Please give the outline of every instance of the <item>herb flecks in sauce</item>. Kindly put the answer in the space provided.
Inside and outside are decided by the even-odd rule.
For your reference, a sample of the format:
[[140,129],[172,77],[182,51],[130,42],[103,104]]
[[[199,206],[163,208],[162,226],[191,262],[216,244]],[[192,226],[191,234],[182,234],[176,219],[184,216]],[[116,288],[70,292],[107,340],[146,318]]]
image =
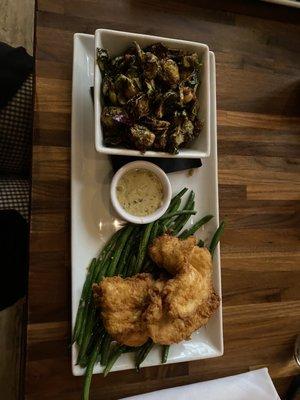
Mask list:
[[146,169],[132,169],[124,174],[119,181],[116,188],[117,198],[121,206],[130,214],[136,216],[147,216],[152,214],[161,206],[163,198],[163,189],[162,184],[158,177],[152,172]]

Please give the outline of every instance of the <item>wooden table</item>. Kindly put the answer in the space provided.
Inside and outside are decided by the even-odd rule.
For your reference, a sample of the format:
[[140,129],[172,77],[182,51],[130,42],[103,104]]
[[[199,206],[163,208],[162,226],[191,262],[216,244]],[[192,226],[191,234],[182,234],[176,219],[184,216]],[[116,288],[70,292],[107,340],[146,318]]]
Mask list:
[[220,358],[143,369],[139,374],[134,371],[112,373],[105,379],[99,375],[94,377],[91,394],[93,399],[114,399],[138,393],[229,375],[267,366],[279,392],[284,393],[293,375],[299,373],[293,358],[293,347],[296,335],[300,333],[300,264],[299,215],[300,185],[299,176],[300,144],[300,78],[299,69],[300,11],[259,2],[235,1],[218,2],[169,0],[162,1],[114,0],[38,0],[36,23],[36,76],[35,127],[33,153],[32,206],[26,373],[25,391],[27,400],[71,400],[80,398],[82,378],[72,377],[70,362],[70,137],[73,32],[93,33],[96,28],[109,28],[179,38],[207,43],[216,54],[217,72],[220,214],[227,220],[227,228],[222,243],[222,267],[225,355]]

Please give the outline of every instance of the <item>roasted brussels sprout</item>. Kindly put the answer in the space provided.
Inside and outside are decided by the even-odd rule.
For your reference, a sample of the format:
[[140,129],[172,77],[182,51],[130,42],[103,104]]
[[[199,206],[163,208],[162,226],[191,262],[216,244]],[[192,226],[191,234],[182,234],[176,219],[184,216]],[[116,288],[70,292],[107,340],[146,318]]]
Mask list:
[[182,66],[185,68],[190,68],[195,69],[193,68],[198,67],[199,62],[199,58],[197,54],[195,53],[191,53],[193,54],[183,56],[182,61]]
[[133,42],[137,56],[140,62],[143,62],[145,53],[144,52],[141,48],[139,44],[135,41]]
[[149,102],[148,95],[143,93],[144,94],[138,95],[138,96],[131,99],[127,104],[127,108],[130,113],[131,114],[138,119],[147,115],[148,115],[149,111]]
[[155,134],[150,131],[149,129],[142,125],[136,124],[130,128],[130,138],[133,143],[137,149],[138,149],[142,152],[144,152],[149,148],[151,148],[155,140]]
[[101,71],[105,73],[109,73],[111,66],[111,60],[108,54],[107,50],[97,48],[97,63]]
[[115,85],[114,84],[110,76],[106,75],[107,76],[104,76],[102,84],[102,92],[104,96],[104,98],[108,98],[108,102],[113,105],[117,105],[119,103],[118,102]]
[[145,80],[146,93],[149,95],[153,95],[155,91],[155,81],[153,80],[147,81],[149,80]]
[[174,60],[170,59],[165,59],[161,61],[162,74],[161,72],[162,79],[169,85],[174,85],[178,83],[180,79],[179,71],[178,66]]
[[156,135],[155,140],[153,144],[154,149],[161,151],[165,151],[168,141],[168,136],[167,132],[164,132],[164,133]]
[[103,108],[101,116],[101,121],[104,126],[106,132],[109,132],[123,125],[127,126],[130,125],[130,120],[126,112],[123,108],[119,107],[109,106],[107,106]]
[[174,126],[172,131],[170,135],[169,146],[169,151],[177,155],[179,147],[189,142],[193,139],[194,135],[194,126],[191,120],[187,116],[186,112],[184,110],[183,112],[176,114],[174,120]]
[[145,51],[150,52],[157,56],[160,59],[165,58],[168,56],[169,50],[166,46],[161,43],[155,43],[145,48]]
[[102,73],[102,93],[105,106],[102,112],[101,120],[104,134],[104,144],[111,146],[123,146],[136,148],[143,152],[149,149],[177,153],[179,148],[184,146],[199,135],[202,125],[197,116],[199,108],[196,93],[199,82],[200,61],[197,54],[179,49],[170,49],[161,43],[155,43],[145,48],[141,48],[139,44],[135,43],[122,54],[112,59],[106,50],[97,48],[97,61]]
[[196,95],[194,89],[191,88],[186,86],[182,86],[184,87],[180,87],[180,100],[183,105],[188,103],[196,99]]
[[166,133],[169,128],[170,124],[170,122],[154,118],[155,117],[146,117],[143,119],[143,123],[152,131],[156,134],[159,134]]
[[183,133],[185,138],[184,142],[186,143],[192,139],[193,137],[194,126],[192,122],[187,118],[185,118],[181,126],[181,129]]
[[144,75],[147,80],[151,80],[155,78],[160,70],[161,69],[160,65],[159,60],[153,53],[147,52],[146,51],[143,62],[143,67]]
[[139,90],[140,90],[136,81],[134,78],[129,78],[123,74],[119,74],[115,82],[115,84],[118,100],[120,104],[126,104],[127,101],[133,97],[138,94]]
[[173,91],[169,91],[161,95],[157,96],[156,102],[155,115],[158,118],[162,118],[167,115],[171,116],[178,106],[179,97],[177,93]]

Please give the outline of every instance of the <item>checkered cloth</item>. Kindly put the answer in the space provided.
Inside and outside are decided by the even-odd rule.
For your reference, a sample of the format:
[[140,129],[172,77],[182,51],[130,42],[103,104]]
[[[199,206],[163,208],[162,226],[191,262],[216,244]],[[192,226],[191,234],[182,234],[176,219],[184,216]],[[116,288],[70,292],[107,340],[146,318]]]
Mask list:
[[11,177],[0,177],[0,210],[13,210],[18,211],[28,222],[29,216],[29,205],[30,185],[28,180],[23,178]]
[[12,175],[16,174],[20,175],[24,175],[28,174],[30,163],[30,155],[32,132],[32,79],[33,81],[32,75],[29,75],[15,95],[4,108],[0,110],[0,175],[7,174]]
[[29,203],[30,187],[28,179],[25,178],[29,171],[31,149],[32,127],[32,75],[29,75],[15,95],[0,112],[0,210],[17,210],[28,222],[29,214]]

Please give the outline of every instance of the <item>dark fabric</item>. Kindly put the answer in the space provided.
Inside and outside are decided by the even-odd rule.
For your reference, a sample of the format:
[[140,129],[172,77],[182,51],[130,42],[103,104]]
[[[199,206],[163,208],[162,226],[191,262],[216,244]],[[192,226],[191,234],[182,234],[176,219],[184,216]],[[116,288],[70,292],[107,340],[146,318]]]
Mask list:
[[29,204],[30,188],[30,184],[28,180],[24,178],[13,176],[6,177],[0,176],[0,210],[14,210],[21,214],[24,219],[28,222],[29,218]]
[[32,139],[33,105],[32,96],[33,98],[32,83],[33,78],[31,73],[17,91],[12,99],[7,104],[4,108],[0,109],[0,174],[11,175],[17,175],[28,176],[30,168],[31,144]]
[[26,294],[27,288],[28,256],[29,232],[28,225],[23,217],[17,212],[12,210],[10,211],[0,211],[0,243],[1,265],[0,294],[0,310],[9,307]]
[[23,47],[14,48],[0,41],[0,109],[6,106],[29,75],[33,70],[34,64],[33,57],[29,55]]
[[167,173],[201,167],[202,163],[200,159],[179,159],[159,158],[153,157],[155,158],[146,157],[140,158],[142,157],[120,156],[111,156],[111,161],[114,171],[116,171],[124,165],[129,162],[142,160],[143,161],[148,161],[153,163],[157,165],[161,168]]
[[299,400],[300,396],[300,375],[298,375],[294,377],[289,387],[285,397],[284,396],[284,400]]

